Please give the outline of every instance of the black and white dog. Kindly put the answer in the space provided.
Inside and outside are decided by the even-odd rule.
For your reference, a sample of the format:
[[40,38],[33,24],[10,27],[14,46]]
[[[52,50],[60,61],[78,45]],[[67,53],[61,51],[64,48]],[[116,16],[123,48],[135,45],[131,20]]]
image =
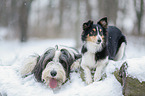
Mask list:
[[83,31],[81,36],[82,36],[81,38],[84,44],[83,43],[82,49],[81,51],[83,55],[82,54],[82,59],[81,66],[84,71],[85,76],[85,80],[87,84],[91,84],[89,83],[93,82],[91,72],[92,69],[94,69],[96,70],[94,76],[94,81],[97,81],[101,79],[101,76],[104,68],[107,64],[109,59],[114,60],[119,60],[123,58],[124,57],[124,53],[126,44],[126,39],[124,35],[123,35],[119,29],[114,26],[108,26],[107,17],[105,17],[101,19],[96,23],[98,24],[93,24],[93,21],[89,20],[89,21],[83,24]]
[[63,46],[57,46],[54,48],[49,48],[43,55],[39,56],[40,55],[34,56],[32,56],[26,60],[26,63],[23,68],[22,66],[21,73],[21,75],[24,76],[26,76],[30,74],[34,74],[35,77],[38,82],[42,82],[49,86],[51,88],[55,88],[59,87],[68,80],[70,73],[70,71],[74,68],[80,67],[79,66],[79,58],[81,58],[81,54],[75,49],[71,47]]

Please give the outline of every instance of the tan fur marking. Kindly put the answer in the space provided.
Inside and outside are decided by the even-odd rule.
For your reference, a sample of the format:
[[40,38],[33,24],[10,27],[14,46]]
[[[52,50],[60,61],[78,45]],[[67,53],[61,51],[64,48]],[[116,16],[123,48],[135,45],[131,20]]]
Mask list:
[[103,39],[104,37],[102,34],[101,38]]
[[94,43],[97,42],[97,36],[91,36],[87,35],[87,41],[94,42]]
[[96,31],[95,27],[93,30],[94,31]]
[[105,39],[103,35],[101,37],[104,42],[104,38]]
[[102,32],[102,29],[100,29],[100,32]]

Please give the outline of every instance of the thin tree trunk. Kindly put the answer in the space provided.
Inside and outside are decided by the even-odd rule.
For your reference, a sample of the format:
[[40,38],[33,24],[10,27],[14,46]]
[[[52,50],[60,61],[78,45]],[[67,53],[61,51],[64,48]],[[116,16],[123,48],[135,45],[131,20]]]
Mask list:
[[118,8],[118,0],[98,0],[98,4],[99,8],[98,6],[99,10],[99,16],[100,18],[106,16],[107,16],[110,21],[112,21],[113,24],[116,25],[116,21]]
[[92,9],[90,4],[89,1],[90,0],[85,0],[86,4],[86,9],[87,13],[86,16],[87,14],[86,18],[89,20],[92,19],[92,15],[91,17],[92,14],[91,13]]
[[75,27],[76,25],[75,32],[75,38],[76,44],[76,48],[79,48],[80,46],[80,36],[79,32],[80,34],[79,30],[80,32],[79,28],[80,29],[79,25],[80,21],[79,23],[80,17],[80,7],[79,9],[80,5],[80,0],[76,0],[77,5],[75,6],[77,6],[77,10],[76,14],[77,14],[76,22]]
[[[143,11],[144,5],[144,4],[143,0],[138,1],[134,0],[134,4],[136,12],[137,18],[137,27],[138,31],[137,29],[138,35],[141,35],[141,22],[142,24],[141,20],[142,22],[143,13],[144,9]],[[140,3],[139,7],[140,6],[138,10],[138,7],[137,2],[140,2],[139,5]]]
[[59,4],[60,9],[58,10],[60,10],[60,14],[59,19],[60,20],[59,23],[59,32],[58,30],[59,34],[60,34],[62,30],[63,23],[63,19],[64,7],[64,2],[65,4],[64,0],[60,0],[60,6]]
[[22,42],[26,42],[28,38],[27,35],[28,21],[28,16],[30,8],[30,7],[32,0],[23,0],[19,11],[19,20],[20,34],[20,41]]

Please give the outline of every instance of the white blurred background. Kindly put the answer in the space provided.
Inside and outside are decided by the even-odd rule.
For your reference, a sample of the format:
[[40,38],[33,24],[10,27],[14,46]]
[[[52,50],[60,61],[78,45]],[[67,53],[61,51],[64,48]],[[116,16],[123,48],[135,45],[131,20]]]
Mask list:
[[76,47],[79,48],[81,43],[80,35],[82,31],[82,24],[90,19],[93,20],[95,24],[101,17],[107,16],[108,18],[109,25],[114,25],[121,29],[123,33],[129,36],[133,35],[134,36],[145,36],[145,2],[144,0],[0,0],[0,41],[5,40],[14,40],[16,39],[22,42],[26,42],[32,38],[47,39],[66,38],[70,38],[76,41]]
[[[104,80],[99,82],[95,82],[87,86],[82,81],[78,74],[74,73],[71,76],[71,82],[67,82],[60,90],[55,93],[44,85],[35,81],[33,75],[31,75],[26,78],[22,78],[19,74],[20,67],[22,66],[24,60],[30,55],[37,53],[41,56],[48,47],[53,47],[57,44],[69,46],[78,48],[80,52],[81,44],[81,40],[82,24],[87,21],[91,19],[96,23],[101,17],[107,16],[108,18],[109,25],[114,25],[118,27],[125,35],[127,39],[126,56],[127,56],[126,60],[130,59],[131,63],[135,64],[135,73],[139,74],[139,76],[144,77],[144,67],[141,66],[145,60],[145,5],[145,0],[0,0],[0,96],[63,96],[107,96],[122,96],[122,88],[121,84],[117,81],[112,73],[109,73],[108,77]],[[108,64],[108,65],[114,68],[113,70],[108,67],[108,70],[115,71],[115,66],[119,63],[112,63]],[[136,63],[136,57],[141,61]],[[137,73],[136,70],[141,70]],[[142,72],[142,74],[139,73]]]

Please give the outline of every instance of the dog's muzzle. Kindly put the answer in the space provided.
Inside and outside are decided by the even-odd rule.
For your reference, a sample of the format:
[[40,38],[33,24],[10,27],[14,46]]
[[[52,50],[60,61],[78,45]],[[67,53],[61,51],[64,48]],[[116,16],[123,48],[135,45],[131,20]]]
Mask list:
[[99,44],[103,41],[100,39],[99,39],[97,40],[97,44]]
[[57,86],[61,86],[63,82],[64,83],[66,80],[66,73],[63,67],[59,62],[54,62],[52,61],[48,63],[46,67],[42,73],[42,81],[43,79],[46,84],[47,85],[51,88],[56,88]]

